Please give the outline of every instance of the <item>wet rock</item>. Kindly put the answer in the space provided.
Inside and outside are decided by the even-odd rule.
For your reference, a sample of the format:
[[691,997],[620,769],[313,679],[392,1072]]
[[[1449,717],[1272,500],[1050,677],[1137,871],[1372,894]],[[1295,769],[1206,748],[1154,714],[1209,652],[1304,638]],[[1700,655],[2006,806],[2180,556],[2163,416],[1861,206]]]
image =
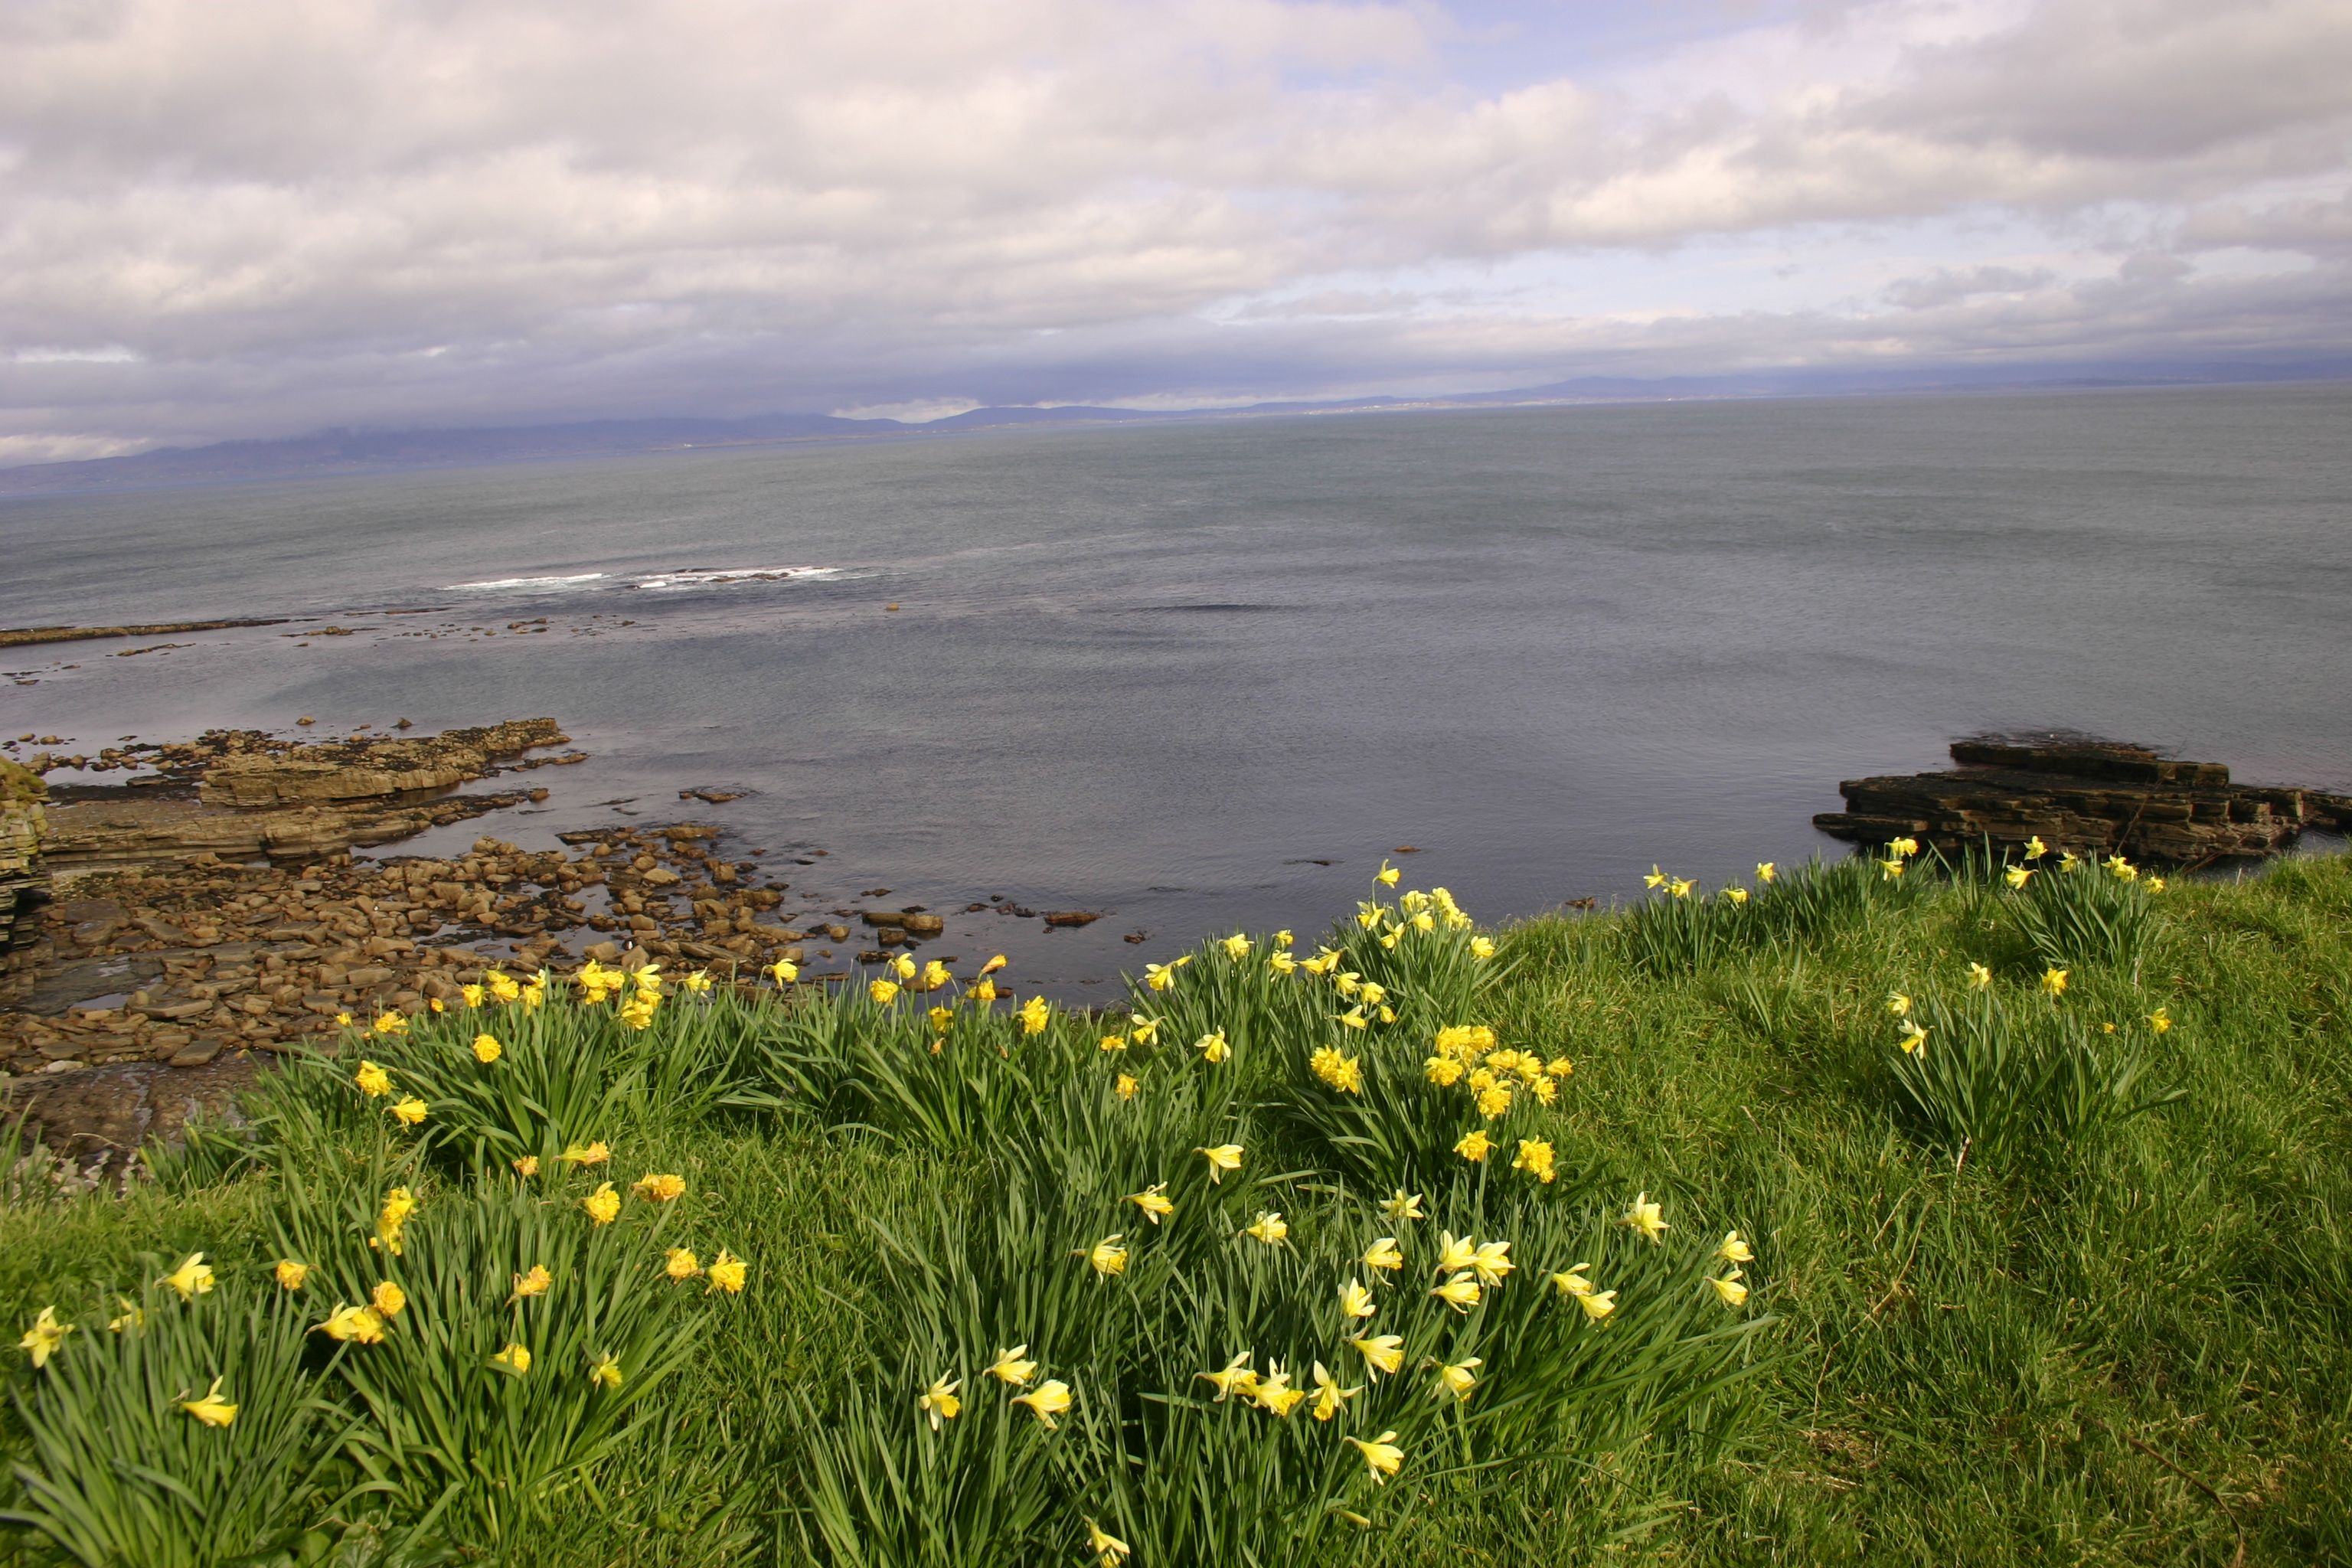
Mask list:
[[1044,916],[1044,923],[1050,928],[1082,928],[1103,917],[1099,911],[1077,911],[1049,912]]
[[1996,852],[2016,848],[2037,836],[2052,847],[2185,864],[2277,852],[2308,827],[2352,828],[2352,798],[2304,789],[2233,784],[2226,764],[2175,760],[2137,745],[2061,736],[1977,738],[1950,747],[1958,769],[1916,774],[1881,776],[1842,782],[1847,810],[1816,816],[1815,826],[1832,836],[1873,844],[1908,835],[1956,854],[1989,842]]

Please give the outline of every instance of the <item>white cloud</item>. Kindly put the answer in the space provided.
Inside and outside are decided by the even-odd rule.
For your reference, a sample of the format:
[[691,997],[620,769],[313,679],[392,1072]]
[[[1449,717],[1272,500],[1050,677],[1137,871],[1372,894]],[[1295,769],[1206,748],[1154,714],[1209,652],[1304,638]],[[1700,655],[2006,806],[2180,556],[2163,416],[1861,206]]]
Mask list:
[[[2352,352],[2333,300],[2351,263],[2352,37],[2337,0],[1901,0],[1799,7],[1698,37],[1682,15],[1664,47],[1489,88],[1448,75],[1466,26],[1434,5],[1284,5],[1276,0],[23,0],[0,11],[0,440],[85,447],[374,423],[1030,401],[1184,401],[1785,363]],[[2199,267],[2200,252],[2276,250],[2275,268]],[[1769,308],[1733,261],[1772,258]],[[1529,58],[1576,59],[1565,33]]]

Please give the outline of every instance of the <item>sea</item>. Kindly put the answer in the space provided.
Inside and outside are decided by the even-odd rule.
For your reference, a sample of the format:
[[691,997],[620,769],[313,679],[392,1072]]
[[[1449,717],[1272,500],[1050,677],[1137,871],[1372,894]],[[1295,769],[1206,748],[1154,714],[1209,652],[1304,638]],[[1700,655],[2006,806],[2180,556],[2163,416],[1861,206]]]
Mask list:
[[[443,853],[483,831],[532,847],[572,828],[701,819],[792,876],[795,913],[919,905],[950,916],[941,955],[1013,954],[1019,984],[1080,999],[1210,933],[1290,927],[1305,937],[1348,912],[1385,860],[1490,921],[1638,898],[1653,864],[1711,886],[1844,849],[1811,827],[1845,777],[1936,767],[1956,736],[2062,729],[2227,762],[2242,778],[2352,789],[2352,386],[2308,385],[1508,408],[1240,419],[742,448],[0,501],[0,626],[295,617],[282,626],[0,649],[0,736],[58,734],[71,752],[236,726],[318,735],[555,716],[591,760],[524,775],[551,798],[377,853]],[[1084,928],[1048,930],[1038,916],[1098,912]]]

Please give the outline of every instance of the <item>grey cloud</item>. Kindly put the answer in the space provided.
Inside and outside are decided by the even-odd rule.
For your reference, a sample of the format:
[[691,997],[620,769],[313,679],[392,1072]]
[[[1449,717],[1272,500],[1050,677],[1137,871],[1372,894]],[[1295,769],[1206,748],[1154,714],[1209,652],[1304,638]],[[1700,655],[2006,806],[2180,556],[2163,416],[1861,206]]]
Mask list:
[[1884,292],[1888,301],[1906,310],[1924,310],[1988,293],[2021,293],[2044,286],[2056,276],[2047,268],[2023,269],[1996,266],[1982,266],[1965,269],[1939,268],[1927,275],[1900,279]]

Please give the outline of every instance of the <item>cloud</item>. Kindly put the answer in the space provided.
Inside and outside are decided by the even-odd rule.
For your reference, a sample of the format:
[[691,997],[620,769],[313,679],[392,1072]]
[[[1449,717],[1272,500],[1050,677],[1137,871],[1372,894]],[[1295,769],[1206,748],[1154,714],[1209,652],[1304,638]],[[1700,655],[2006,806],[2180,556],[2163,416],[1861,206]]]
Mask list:
[[[1614,34],[1581,72],[1573,11],[1537,6],[1520,20],[1526,78],[1454,73],[1470,22],[1433,4],[1293,5],[1273,0],[869,0],[851,7],[799,0],[25,0],[0,11],[0,437],[13,451],[116,447],[318,426],[1012,401],[1212,400],[1745,366],[2203,353],[2255,356],[2352,349],[2328,293],[2346,284],[2352,42],[2337,0],[1910,0],[1684,14],[1646,50]],[[2301,268],[2212,278],[2196,258],[2224,247],[2285,252]],[[1746,279],[1768,255],[1786,282],[1762,304]]]

